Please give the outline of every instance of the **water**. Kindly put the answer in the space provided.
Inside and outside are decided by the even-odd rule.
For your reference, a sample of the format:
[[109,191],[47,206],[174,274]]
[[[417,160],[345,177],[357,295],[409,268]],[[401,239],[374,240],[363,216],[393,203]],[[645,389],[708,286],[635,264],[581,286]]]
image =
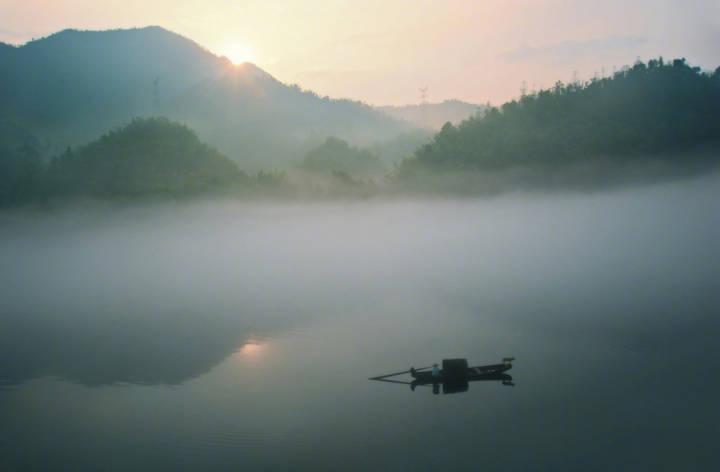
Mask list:
[[[451,467],[490,470],[714,470],[720,464],[715,445],[718,434],[720,273],[718,181],[714,178],[591,195],[517,195],[486,200],[363,202],[299,204],[218,202],[109,208],[98,204],[40,214],[7,213],[0,218],[0,463],[2,470],[446,470]],[[473,382],[466,393],[433,395],[432,389],[368,381],[367,377],[429,364],[448,357],[467,357],[472,364],[492,363],[515,355],[514,387],[495,382]]]

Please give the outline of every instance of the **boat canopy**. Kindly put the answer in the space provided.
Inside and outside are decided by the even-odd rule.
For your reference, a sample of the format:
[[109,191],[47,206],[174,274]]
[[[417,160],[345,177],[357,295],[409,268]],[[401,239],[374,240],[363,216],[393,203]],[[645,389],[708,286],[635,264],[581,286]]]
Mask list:
[[443,377],[449,380],[456,379],[463,379],[467,376],[468,363],[467,359],[460,358],[456,359],[443,359],[442,363]]

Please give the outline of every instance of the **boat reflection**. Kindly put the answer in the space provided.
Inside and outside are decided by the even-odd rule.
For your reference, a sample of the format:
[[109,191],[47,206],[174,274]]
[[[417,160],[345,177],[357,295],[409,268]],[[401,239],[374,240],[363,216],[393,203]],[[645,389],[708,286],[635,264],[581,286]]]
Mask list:
[[386,379],[369,379],[375,381],[400,384],[409,385],[412,391],[415,391],[417,387],[432,387],[433,394],[438,394],[442,391],[443,394],[463,393],[468,391],[470,382],[499,382],[505,386],[514,386],[513,377],[507,374],[502,373],[500,374],[492,374],[467,380],[428,382],[415,380],[411,381],[405,381]]

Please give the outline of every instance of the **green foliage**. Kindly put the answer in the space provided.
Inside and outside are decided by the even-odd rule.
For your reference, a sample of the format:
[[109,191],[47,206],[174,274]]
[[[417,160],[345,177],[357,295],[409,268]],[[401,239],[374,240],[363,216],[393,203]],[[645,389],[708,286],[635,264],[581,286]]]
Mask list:
[[647,63],[638,62],[609,78],[594,79],[586,83],[557,84],[554,88],[538,92],[489,110],[484,116],[471,118],[456,126],[447,123],[430,143],[418,149],[413,157],[404,161],[396,172],[399,177],[408,177],[419,171],[427,172],[507,169],[511,167],[557,166],[590,159],[604,159],[626,161],[635,157],[661,156],[703,145],[720,145],[720,71],[707,74],[679,59],[667,65],[661,58]]
[[316,173],[330,174],[337,173],[345,174],[349,176],[368,177],[380,175],[384,172],[384,167],[377,156],[368,150],[357,148],[340,139],[330,136],[324,143],[306,154],[301,166],[305,170]]
[[70,148],[63,154],[52,161],[48,174],[49,186],[54,194],[76,194],[105,197],[114,196],[139,196],[157,194],[180,194],[195,193],[225,188],[248,181],[248,177],[236,168],[234,163],[214,149],[201,142],[193,131],[183,125],[172,122],[165,118],[134,119],[125,127],[112,131],[93,142],[74,151]]

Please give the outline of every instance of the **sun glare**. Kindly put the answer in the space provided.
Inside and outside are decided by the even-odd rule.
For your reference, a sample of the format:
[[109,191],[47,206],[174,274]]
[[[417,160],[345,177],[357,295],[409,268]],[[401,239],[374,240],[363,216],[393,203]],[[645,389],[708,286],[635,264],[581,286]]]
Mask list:
[[238,43],[232,43],[227,45],[220,51],[222,55],[226,56],[233,64],[238,65],[248,62],[255,62],[255,55],[253,49],[246,45]]

